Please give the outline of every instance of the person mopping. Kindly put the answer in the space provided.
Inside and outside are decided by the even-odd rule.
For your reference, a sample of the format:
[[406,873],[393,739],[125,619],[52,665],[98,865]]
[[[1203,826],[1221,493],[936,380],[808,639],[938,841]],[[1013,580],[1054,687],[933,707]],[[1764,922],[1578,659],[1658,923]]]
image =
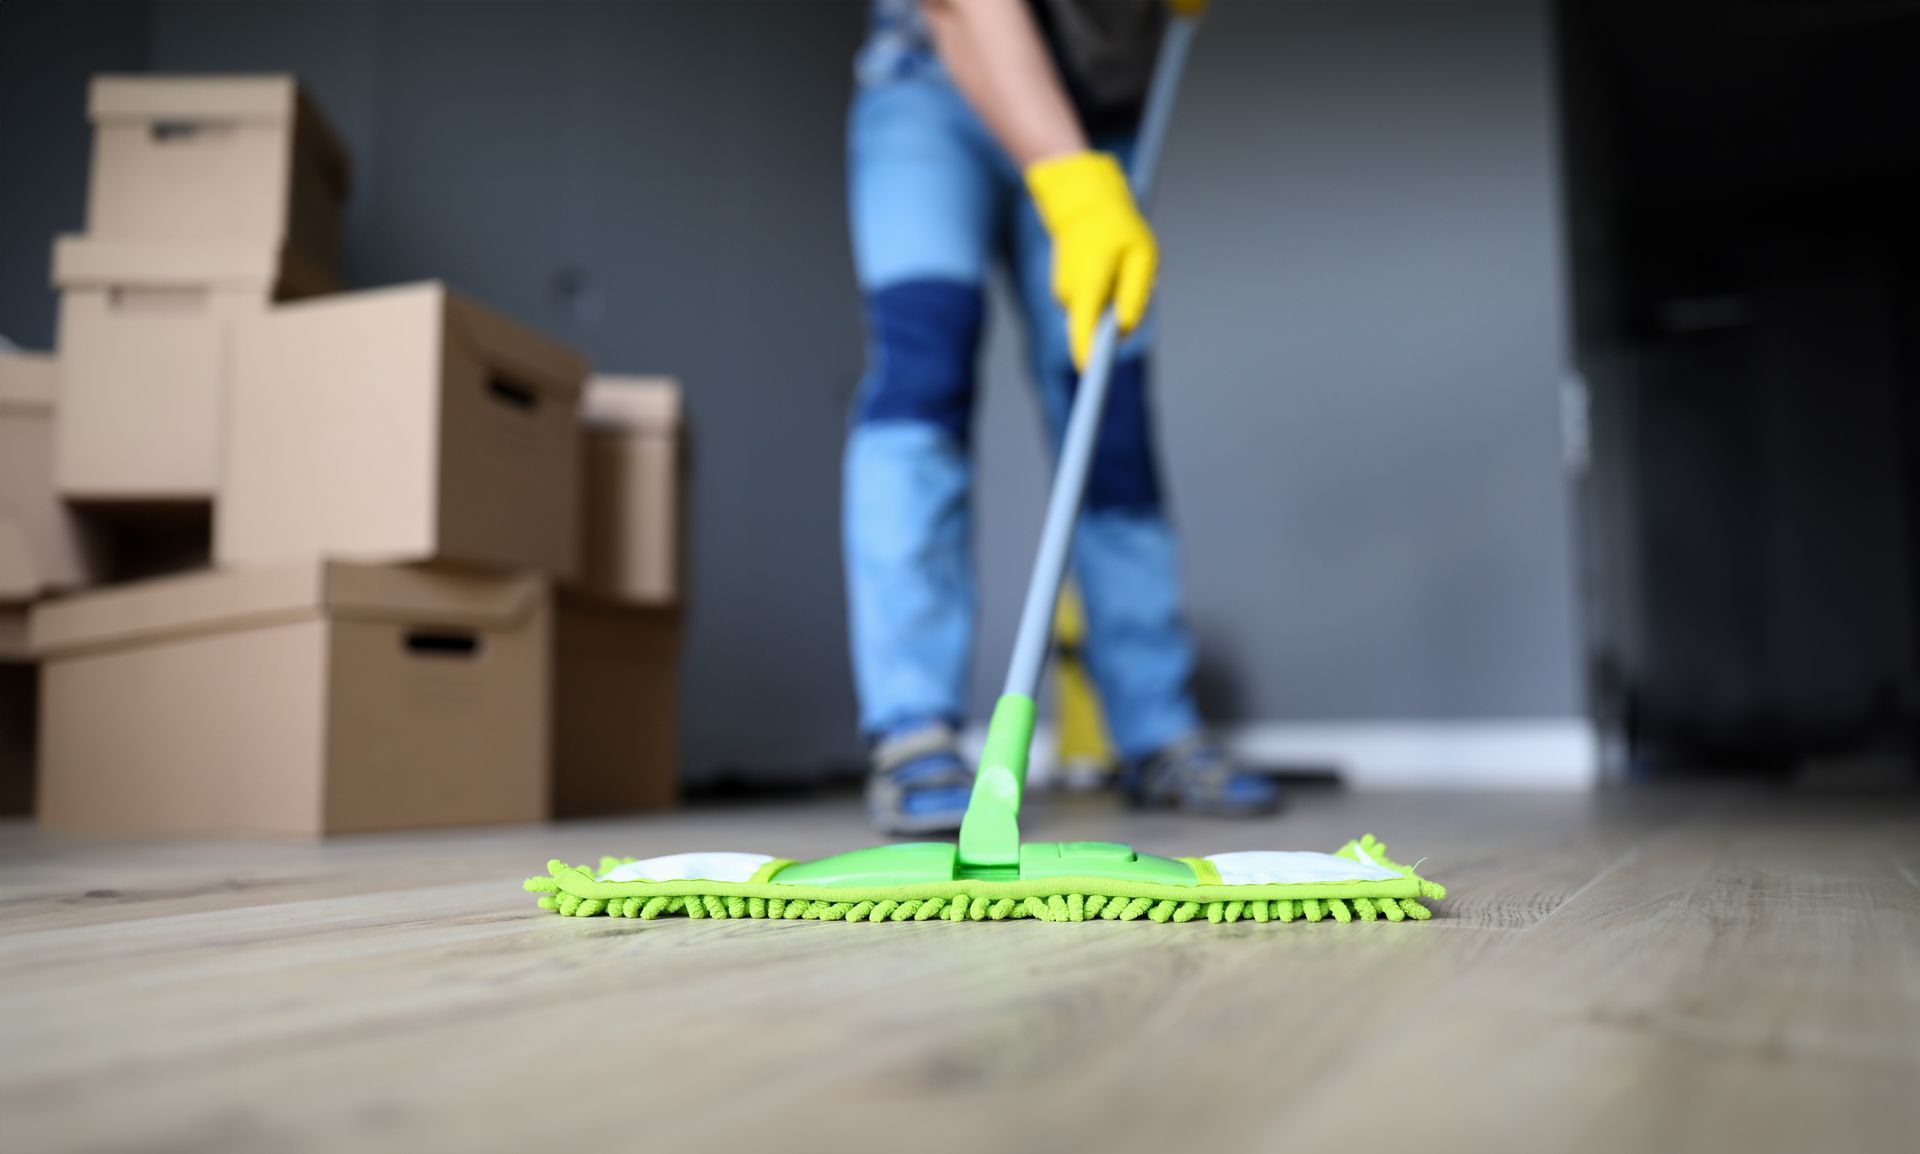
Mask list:
[[[1019,819],[1052,620],[1066,580],[1072,542],[1093,468],[1122,335],[1115,308],[1105,308],[1098,318],[1071,404],[1002,692],[996,702],[956,841],[913,841],[861,848],[806,861],[748,852],[682,852],[643,858],[605,856],[596,868],[550,858],[546,872],[523,881],[540,906],[563,917],[820,922],[896,926],[934,921],[977,924],[1031,919],[1056,924],[1144,920],[1154,925],[1428,920],[1446,888],[1387,857],[1385,846],[1369,834],[1348,841],[1333,852],[1240,850],[1201,857],[1169,857],[1110,841],[1024,841]],[[1184,15],[1162,37],[1140,121],[1129,181],[1134,194],[1147,200],[1196,26]],[[1211,793],[1192,788],[1179,775],[1166,778],[1166,799],[1226,812],[1252,812],[1254,803],[1232,797],[1243,776],[1216,770]],[[897,779],[906,763],[885,770],[874,799],[885,822],[934,822],[935,809],[908,806],[927,793]],[[1053,228],[1065,254],[1071,230]],[[1055,222],[1057,204],[1041,208]]]
[[1052,443],[1057,449],[1100,314],[1111,305],[1127,340],[1114,367],[1071,559],[1087,617],[1086,656],[1124,766],[1120,783],[1132,804],[1222,815],[1263,815],[1279,808],[1280,788],[1268,778],[1240,771],[1207,734],[1192,697],[1193,641],[1182,620],[1177,544],[1161,500],[1147,396],[1148,315],[1158,249],[1123,173],[1169,3],[1192,16],[1205,0],[874,0],[849,125],[849,216],[868,337],[868,361],[845,444],[843,521],[853,663],[863,731],[873,750],[867,802],[874,825],[891,834],[957,830],[973,781],[955,738],[964,711],[977,596],[972,572],[971,429],[988,268],[1002,258],[1025,320],[1029,359]]

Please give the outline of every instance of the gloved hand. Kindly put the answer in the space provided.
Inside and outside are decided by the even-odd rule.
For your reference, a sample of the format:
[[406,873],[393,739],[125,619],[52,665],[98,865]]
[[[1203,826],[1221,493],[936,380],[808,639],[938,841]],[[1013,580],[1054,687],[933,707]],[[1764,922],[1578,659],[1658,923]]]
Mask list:
[[1165,0],[1166,6],[1173,14],[1185,18],[1197,20],[1204,17],[1209,7],[1211,0]]
[[1025,171],[1026,184],[1054,245],[1052,291],[1067,313],[1070,346],[1076,367],[1084,368],[1102,310],[1111,303],[1121,332],[1131,331],[1145,316],[1157,270],[1157,242],[1134,200],[1125,176],[1113,156],[1086,150],[1035,163]]

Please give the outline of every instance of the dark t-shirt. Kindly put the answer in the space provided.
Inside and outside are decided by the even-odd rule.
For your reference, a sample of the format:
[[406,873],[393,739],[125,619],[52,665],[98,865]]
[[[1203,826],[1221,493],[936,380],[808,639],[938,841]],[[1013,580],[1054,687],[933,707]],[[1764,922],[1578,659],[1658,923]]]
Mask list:
[[[1094,138],[1130,130],[1138,119],[1166,19],[1164,0],[1028,0],[1063,82],[1088,134]],[[878,83],[941,67],[918,0],[872,0],[867,38],[855,66],[862,83]]]
[[1163,0],[1028,0],[1087,133],[1094,136],[1129,129],[1137,122],[1149,83],[1166,17]]

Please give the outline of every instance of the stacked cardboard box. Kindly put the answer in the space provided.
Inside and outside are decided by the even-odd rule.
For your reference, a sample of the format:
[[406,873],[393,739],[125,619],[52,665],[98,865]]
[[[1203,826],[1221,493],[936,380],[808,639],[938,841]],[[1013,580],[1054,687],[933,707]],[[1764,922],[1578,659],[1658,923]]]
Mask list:
[[273,301],[335,289],[340,215],[349,184],[345,151],[291,77],[106,76],[94,79],[88,106],[95,133],[85,235],[59,238],[52,271],[60,296],[61,416],[57,432],[57,480],[61,492],[73,501],[101,503],[205,503],[213,499],[218,481],[229,337],[239,320],[263,313]]
[[308,834],[540,818],[547,810],[545,690],[549,656],[545,587],[539,579],[309,560],[127,586],[44,607],[34,615],[35,644],[44,655],[42,821],[55,828],[154,833]]
[[[236,321],[228,344],[211,572],[44,605],[34,616],[34,643],[44,659],[42,820],[61,828],[313,834],[445,824],[539,820],[550,813],[552,584],[577,569],[581,432],[576,407],[587,366],[569,350],[434,283],[323,296],[279,305]],[[110,730],[87,722],[104,715],[116,719]]]
[[432,562],[539,571],[555,578],[571,578],[579,568],[580,440],[578,401],[588,368],[575,353],[434,283],[340,294],[279,307],[240,325],[232,351],[233,383],[226,423],[224,467],[215,514],[215,561],[236,567],[326,552],[398,562]]
[[54,488],[53,455],[54,406],[57,390],[55,361],[45,354],[0,353],[0,814],[18,814],[30,811],[33,781],[33,734],[37,683],[27,639],[28,611],[34,600],[93,582],[106,562],[102,538],[59,498]]
[[678,665],[682,620],[683,426],[679,383],[669,378],[600,376],[590,381],[583,408],[587,429],[583,518],[584,556],[579,579],[561,586],[555,619],[556,673],[555,814],[559,817],[669,808],[678,802]]
[[[637,544],[676,533],[677,391],[661,381],[622,389],[618,399],[643,410],[596,424],[591,459],[623,462],[610,471],[587,464],[579,404],[587,366],[570,350],[435,283],[336,294],[333,268],[347,164],[332,135],[289,77],[100,79],[92,95],[97,144],[87,235],[57,245],[62,370],[53,475],[64,497],[89,506],[210,507],[213,569],[45,602],[33,609],[29,644],[41,661],[41,819],[55,828],[130,832],[303,834],[541,818],[552,812],[603,812],[669,803],[674,793],[677,544]],[[615,525],[605,510],[638,502],[669,512]],[[583,548],[582,523],[602,525]]]
[[25,660],[26,606],[40,597],[88,585],[98,577],[105,563],[104,539],[59,497],[54,487],[53,448],[57,387],[56,362],[46,354],[0,352],[0,660]]

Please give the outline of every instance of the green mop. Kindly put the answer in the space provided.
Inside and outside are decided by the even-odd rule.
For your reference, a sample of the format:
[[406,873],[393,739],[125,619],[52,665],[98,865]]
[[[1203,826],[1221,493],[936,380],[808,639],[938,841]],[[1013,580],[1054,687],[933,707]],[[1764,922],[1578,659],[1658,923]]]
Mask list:
[[[1119,335],[1111,310],[1102,320],[1070,414],[1004,693],[996,704],[957,844],[929,842],[885,845],[806,862],[742,853],[691,853],[642,860],[606,858],[595,869],[551,860],[547,874],[525,882],[542,907],[566,916],[733,918],[873,922],[1034,919],[1044,921],[1130,920],[1236,922],[1424,920],[1432,915],[1421,899],[1442,899],[1445,889],[1386,857],[1386,848],[1369,835],[1349,842],[1333,853],[1253,851],[1175,858],[1150,855],[1116,842],[1020,842],[1018,819],[1051,623],[1082,498]],[[1167,28],[1140,129],[1131,177],[1144,206],[1194,25],[1176,17]]]

